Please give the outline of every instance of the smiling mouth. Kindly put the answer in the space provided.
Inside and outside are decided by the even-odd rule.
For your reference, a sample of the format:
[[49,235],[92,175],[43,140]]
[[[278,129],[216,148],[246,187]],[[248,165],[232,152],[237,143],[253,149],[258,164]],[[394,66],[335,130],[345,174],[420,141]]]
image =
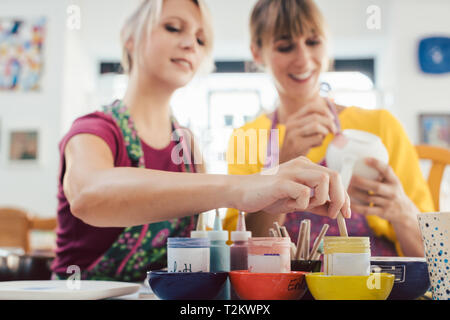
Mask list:
[[304,82],[310,79],[313,74],[313,71],[309,71],[299,74],[294,74],[290,73],[289,76],[289,77],[297,82]]
[[188,61],[184,59],[171,59],[172,62],[184,67],[190,70],[192,70],[192,64]]

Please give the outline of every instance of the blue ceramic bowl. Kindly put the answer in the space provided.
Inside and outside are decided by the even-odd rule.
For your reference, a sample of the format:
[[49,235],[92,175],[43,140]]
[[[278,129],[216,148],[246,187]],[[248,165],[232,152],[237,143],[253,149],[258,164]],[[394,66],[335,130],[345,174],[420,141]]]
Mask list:
[[224,285],[228,277],[228,272],[200,272],[184,273],[161,271],[150,271],[148,274],[148,278],[149,284],[152,290],[159,299],[166,300],[210,300],[216,297]]
[[384,273],[390,273],[395,275],[395,279],[393,288],[389,296],[388,300],[414,300],[425,294],[430,287],[430,282],[428,272],[426,258],[406,257],[371,257],[371,272],[377,272],[377,266]]

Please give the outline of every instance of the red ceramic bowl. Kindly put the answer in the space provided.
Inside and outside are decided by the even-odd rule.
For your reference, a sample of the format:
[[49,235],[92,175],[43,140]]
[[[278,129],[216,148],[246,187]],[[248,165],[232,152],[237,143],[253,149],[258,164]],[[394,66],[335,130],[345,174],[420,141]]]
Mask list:
[[229,274],[231,283],[239,298],[245,300],[298,300],[302,298],[306,290],[305,272],[297,271],[292,271],[289,273],[252,273],[245,270],[240,270],[238,271],[230,271]]

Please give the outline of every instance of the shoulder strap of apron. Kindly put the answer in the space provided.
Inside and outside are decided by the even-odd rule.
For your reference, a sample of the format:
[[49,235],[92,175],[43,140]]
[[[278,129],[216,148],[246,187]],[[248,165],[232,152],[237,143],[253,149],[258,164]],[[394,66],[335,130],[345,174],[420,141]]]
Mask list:
[[[115,121],[118,126],[121,130],[127,150],[128,156],[132,162],[139,167],[145,168],[144,156],[140,139],[137,134],[137,131],[135,127],[128,108],[123,104],[121,100],[116,100],[110,105],[103,107],[103,112],[110,115]],[[192,155],[190,145],[183,134],[183,129],[179,124],[175,117],[171,116],[172,129],[175,140],[180,142],[186,152],[183,152],[183,171],[188,172],[195,172],[195,166],[193,166]]]
[[123,136],[127,151],[128,156],[133,163],[139,167],[145,167],[144,158],[141,143],[139,138],[129,111],[126,107],[120,100],[116,100],[110,105],[103,107],[103,112],[111,116],[115,121],[118,126],[121,130]]

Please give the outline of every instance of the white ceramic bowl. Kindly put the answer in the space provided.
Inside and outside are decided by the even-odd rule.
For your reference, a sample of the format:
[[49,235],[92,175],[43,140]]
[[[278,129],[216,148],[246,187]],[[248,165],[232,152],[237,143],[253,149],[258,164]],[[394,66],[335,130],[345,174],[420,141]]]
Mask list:
[[[361,176],[367,179],[375,180],[378,176],[378,172],[365,164],[364,159],[370,157],[377,159],[384,163],[388,163],[389,158],[388,153],[380,138],[373,134],[364,131],[347,129],[342,132],[342,135],[337,136],[329,145],[327,150],[326,157],[327,166],[331,169],[344,174],[343,172],[350,170],[350,175],[347,179],[351,179],[351,173]],[[349,166],[348,170],[346,170],[345,166]]]

